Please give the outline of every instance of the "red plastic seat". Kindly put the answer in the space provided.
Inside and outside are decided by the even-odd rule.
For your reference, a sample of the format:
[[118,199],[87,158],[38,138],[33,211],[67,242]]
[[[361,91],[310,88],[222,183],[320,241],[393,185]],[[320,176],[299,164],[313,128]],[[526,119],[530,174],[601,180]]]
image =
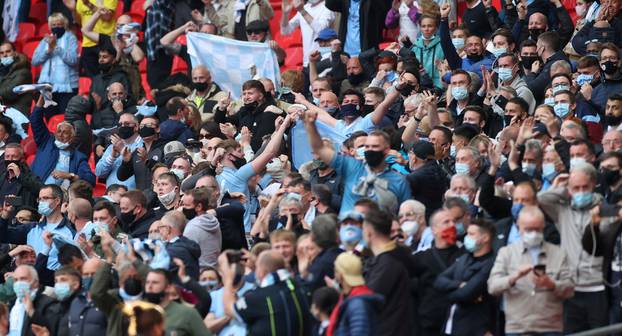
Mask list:
[[29,136],[21,141],[21,145],[23,149],[25,156],[30,156],[36,154],[37,147],[33,137]]
[[93,197],[100,197],[104,195],[106,190],[106,185],[102,183],[96,183],[96,184],[93,190]]
[[22,49],[22,53],[26,55],[29,59],[31,61],[35,50],[39,44],[41,42],[36,41],[32,41],[25,44]]
[[285,66],[286,69],[298,69],[303,66],[302,65],[303,52],[301,47],[298,47],[294,48],[288,48],[284,51],[286,51]]
[[58,124],[60,124],[63,120],[64,122],[64,115],[60,114],[61,115],[56,115],[51,117],[48,122],[47,125],[49,131],[53,133],[56,132]]
[[90,88],[91,84],[91,78],[87,77],[80,77],[79,80],[79,95],[88,95],[89,93]]
[[22,41],[29,41],[34,39],[35,37],[36,28],[35,24],[27,22],[21,22],[23,23],[19,23],[19,32],[17,38],[17,40]]
[[36,2],[31,4],[29,15],[29,18],[31,21],[35,21],[39,23],[47,23],[47,6],[46,2]]
[[141,73],[141,82],[145,91],[147,99],[151,100],[152,99],[151,90],[150,86],[147,80],[147,74],[145,73]]
[[147,59],[146,57],[138,63],[140,73],[146,73],[147,71]]
[[27,161],[28,166],[31,166],[35,158],[35,155],[32,155],[28,156],[26,161]]
[[141,0],[137,1],[134,1],[132,2],[130,11],[132,12],[139,13],[144,13],[143,6],[143,5],[145,1]]
[[135,22],[140,23],[142,24],[144,17],[145,16],[143,12],[136,12],[132,11],[127,14],[132,17],[132,21]]
[[91,154],[88,161],[89,166],[93,172],[94,170],[95,172],[95,166],[94,153],[91,153]]
[[280,35],[280,33],[274,38],[281,47],[285,49],[290,48],[298,47],[302,47],[302,40],[301,31],[300,29],[296,29],[293,33],[287,36]]
[[91,114],[87,114],[86,116],[85,114],[85,118],[88,125],[89,123],[89,126],[92,118],[92,115]]
[[48,24],[46,23],[44,24],[42,24],[38,27],[36,37],[38,39],[43,39],[46,35],[50,34],[50,29]]

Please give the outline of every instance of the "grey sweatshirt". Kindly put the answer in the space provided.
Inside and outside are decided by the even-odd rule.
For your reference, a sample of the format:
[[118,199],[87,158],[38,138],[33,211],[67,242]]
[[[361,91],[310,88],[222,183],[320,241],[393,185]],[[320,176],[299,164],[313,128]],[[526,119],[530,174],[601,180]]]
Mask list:
[[183,235],[187,238],[194,241],[199,244],[201,251],[201,255],[199,259],[199,266],[202,268],[208,266],[215,266],[221,249],[222,243],[221,232],[219,223],[216,217],[209,214],[202,214],[204,215],[197,216],[188,222],[184,230]]

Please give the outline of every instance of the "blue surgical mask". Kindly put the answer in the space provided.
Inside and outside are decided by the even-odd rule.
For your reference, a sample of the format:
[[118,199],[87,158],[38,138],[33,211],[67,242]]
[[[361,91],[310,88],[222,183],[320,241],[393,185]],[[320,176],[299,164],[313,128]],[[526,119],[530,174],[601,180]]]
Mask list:
[[142,296],[142,293],[138,293],[140,294],[134,296],[127,294],[127,293],[123,287],[120,287],[119,290],[119,295],[125,303],[130,302],[140,300]]
[[205,281],[199,281],[199,284],[203,287],[208,291],[210,291],[214,290],[218,287],[218,283],[219,284],[217,280],[207,280]]
[[511,212],[512,216],[516,221],[517,219],[519,214],[522,209],[523,209],[524,205],[520,203],[513,203],[511,208]]
[[93,282],[93,278],[91,277],[83,277],[81,281],[81,285],[82,289],[86,290],[86,291],[90,290],[91,287]]
[[468,164],[464,163],[456,163],[455,166],[455,170],[457,174],[469,174],[470,168]]
[[575,158],[571,158],[570,163],[570,168],[571,170],[581,164],[582,164],[586,163],[585,159],[580,157],[573,157]]
[[362,240],[362,230],[360,227],[353,225],[349,224],[347,225],[343,225],[340,229],[339,233],[341,242],[346,245],[355,245]]
[[457,236],[461,236],[465,234],[466,232],[466,230],[463,223],[461,222],[457,222],[459,223],[455,223],[456,232]]
[[497,58],[501,55],[507,52],[507,48],[493,48],[491,51],[492,54]]
[[460,198],[468,204],[470,204],[470,196],[467,194],[459,194],[455,196]]
[[468,252],[472,253],[476,252],[479,248],[477,241],[469,236],[465,236],[463,243],[464,243],[464,247]]
[[356,156],[361,159],[363,159],[365,155],[365,148],[366,147],[362,146],[356,149]]
[[572,195],[572,205],[573,207],[581,209],[592,204],[593,198],[593,193],[591,192],[580,192]]
[[554,111],[557,117],[564,119],[570,112],[570,105],[567,103],[556,103],[554,107]]
[[543,177],[549,181],[552,181],[557,174],[554,163],[544,163],[542,166],[542,173]]
[[392,71],[387,71],[385,77],[385,81],[387,82],[391,82],[395,81],[398,77],[397,73],[395,71],[391,70]]
[[545,104],[550,106],[553,107],[555,106],[555,102],[553,97],[548,97],[550,98],[545,98],[544,103]]
[[52,214],[53,213],[53,209],[50,206],[48,201],[40,201],[38,205],[38,213],[42,215],[43,216],[48,216]]
[[324,59],[324,57],[331,54],[331,47],[329,46],[325,46],[327,47],[319,47],[318,50]]
[[468,91],[466,87],[460,86],[455,86],[454,88],[453,86],[451,92],[453,97],[457,100],[463,100],[468,98]]
[[452,38],[452,43],[456,49],[460,49],[464,48],[465,42],[466,41],[462,38]]
[[512,68],[498,68],[497,70],[499,78],[501,81],[506,82],[512,79],[513,75],[513,73]]
[[317,98],[313,97],[313,104],[317,106],[321,105],[320,104],[320,98]]
[[6,56],[8,57],[4,57],[0,58],[0,62],[3,66],[7,67],[13,64],[14,62],[14,57],[12,56]]
[[72,293],[71,287],[70,287],[69,283],[65,282],[60,282],[55,284],[54,288],[54,292],[56,297],[59,301],[62,301],[69,297]]
[[55,140],[54,143],[57,148],[61,150],[64,150],[68,148],[70,144],[68,143],[64,143],[58,140]]
[[16,295],[18,300],[22,300],[25,298],[26,294],[30,292],[31,290],[30,285],[28,282],[24,281],[15,281],[13,285],[13,289]]
[[182,170],[175,168],[173,169],[171,169],[170,172],[174,174],[178,177],[179,181],[183,181],[184,177],[184,172]]
[[584,84],[588,84],[592,82],[594,78],[594,75],[590,74],[579,74],[577,77],[576,81],[578,85],[582,86]]
[[536,169],[536,164],[532,163],[524,162],[522,164],[522,172],[526,174],[531,177],[532,177],[535,175]]
[[553,94],[554,94],[560,91],[567,91],[571,88],[567,85],[558,85],[553,87]]

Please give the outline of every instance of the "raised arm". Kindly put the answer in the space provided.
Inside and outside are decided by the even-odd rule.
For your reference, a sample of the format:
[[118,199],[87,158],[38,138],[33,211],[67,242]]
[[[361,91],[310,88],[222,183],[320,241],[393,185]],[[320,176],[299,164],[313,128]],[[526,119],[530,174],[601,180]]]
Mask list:
[[330,165],[334,157],[335,153],[333,149],[329,146],[324,146],[323,142],[317,130],[315,123],[318,117],[317,111],[309,109],[310,110],[305,111],[304,118],[304,123],[307,134],[309,138],[309,142],[314,153],[318,154],[321,160],[325,162],[328,165]]
[[397,99],[400,96],[399,91],[400,88],[406,84],[400,84],[394,88],[390,88],[390,92],[386,96],[384,100],[380,103],[372,113],[371,119],[374,125],[380,125],[381,121],[388,111],[390,107]]
[[451,6],[448,2],[442,5],[440,10],[441,14],[441,20],[439,28],[439,33],[441,41],[441,47],[451,69],[459,69],[462,65],[462,60],[455,48],[451,40],[451,37],[449,31],[449,26],[448,17],[451,10]]
[[82,34],[95,42],[99,42],[99,33],[95,32],[94,29],[95,26],[106,9],[105,8],[101,8],[94,12],[94,13],[88,20],[81,30]]
[[328,113],[310,102],[301,94],[294,92],[295,98],[295,103],[301,104],[305,106],[308,110],[313,111],[317,114],[316,118],[320,120],[320,121],[333,127],[335,127],[338,121]]
[[196,28],[195,24],[191,21],[188,21],[187,23],[181,26],[176,29],[171,31],[162,37],[160,40],[161,45],[165,47],[171,45],[175,42],[177,38],[183,34],[190,28]]
[[275,132],[272,136],[266,147],[262,153],[256,158],[251,162],[254,172],[258,174],[265,169],[266,165],[275,157],[276,157],[280,149],[283,137],[293,118],[289,115],[284,118],[280,117],[276,119],[276,123],[279,124]]

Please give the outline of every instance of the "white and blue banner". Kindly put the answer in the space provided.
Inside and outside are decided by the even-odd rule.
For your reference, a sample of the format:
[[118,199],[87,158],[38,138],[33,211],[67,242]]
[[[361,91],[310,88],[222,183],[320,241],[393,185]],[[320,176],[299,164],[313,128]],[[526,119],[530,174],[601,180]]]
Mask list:
[[[209,34],[192,32],[187,34],[187,46],[193,68],[198,65],[205,65],[211,73],[212,79],[224,92],[231,92],[232,98],[237,99],[241,98],[242,85],[245,81],[255,78],[265,77],[272,80],[276,88],[280,88],[280,71],[276,55],[267,43],[249,42],[240,41]],[[253,65],[257,75],[253,76],[252,71]]]
[[[291,130],[292,158],[292,163],[298,170],[301,166],[301,165],[312,160],[312,150],[308,138],[304,124],[300,119]],[[326,138],[330,139],[333,143],[334,147],[338,153],[341,149],[342,144],[347,138],[343,134],[336,132],[334,128],[316,119],[316,125],[318,132],[323,139]]]

